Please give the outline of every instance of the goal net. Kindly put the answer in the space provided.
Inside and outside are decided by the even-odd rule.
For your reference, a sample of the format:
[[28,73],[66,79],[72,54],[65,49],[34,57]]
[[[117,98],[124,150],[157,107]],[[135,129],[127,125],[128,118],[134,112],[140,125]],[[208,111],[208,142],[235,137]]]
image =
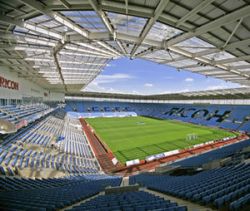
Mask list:
[[186,141],[190,141],[195,140],[198,138],[198,135],[194,133],[190,134],[187,134],[186,137]]

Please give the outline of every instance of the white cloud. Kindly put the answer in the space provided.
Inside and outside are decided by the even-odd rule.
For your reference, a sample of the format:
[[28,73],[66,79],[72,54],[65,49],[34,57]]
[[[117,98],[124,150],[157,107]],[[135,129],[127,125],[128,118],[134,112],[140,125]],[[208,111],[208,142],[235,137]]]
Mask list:
[[99,75],[94,81],[98,83],[99,84],[118,82],[118,81],[123,80],[134,78],[133,76],[126,74],[120,73],[116,73],[118,74],[108,75]]
[[113,93],[122,93],[122,91],[114,89],[115,88],[108,88],[104,87],[98,83],[94,82],[91,82],[86,88],[81,91],[97,92]]
[[209,86],[208,85],[207,90],[210,90],[223,89],[228,87],[224,85],[212,85],[214,86]]
[[134,91],[133,89],[132,94],[138,95],[142,94],[141,93],[135,90]]
[[176,93],[189,92],[190,92],[190,89],[186,88],[184,89],[183,89],[176,91]]
[[195,79],[189,77],[185,79],[185,82],[193,82],[194,80]]
[[212,90],[223,89],[236,88],[241,87],[245,87],[243,86],[238,84],[236,85],[237,84],[227,83],[224,82],[216,85],[211,85],[206,87],[206,90]]
[[150,83],[146,83],[145,82],[144,87],[153,87],[154,85]]
[[162,94],[169,94],[173,92],[169,90],[168,90],[164,91],[162,91]]
[[107,75],[100,75],[96,78],[84,89],[82,91],[100,92],[118,93],[122,93],[122,91],[121,90],[117,90],[112,88],[107,88],[103,86],[105,84],[120,83],[118,82],[126,80],[125,81],[129,79],[134,78],[133,76],[127,74],[119,73],[115,73],[117,74]]

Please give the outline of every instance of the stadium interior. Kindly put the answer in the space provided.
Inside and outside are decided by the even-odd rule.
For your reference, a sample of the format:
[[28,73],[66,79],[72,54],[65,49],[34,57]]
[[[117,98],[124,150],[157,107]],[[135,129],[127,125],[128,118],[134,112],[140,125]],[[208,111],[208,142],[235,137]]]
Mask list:
[[[29,210],[50,211],[55,210],[136,211],[214,211],[250,211],[250,0],[42,0],[0,0],[0,210],[8,211]],[[172,68],[181,73],[183,70],[204,76],[238,84],[240,88],[223,88],[189,91],[174,92],[142,95],[130,93],[96,92],[83,90],[98,77],[111,62],[121,58],[141,59]]]

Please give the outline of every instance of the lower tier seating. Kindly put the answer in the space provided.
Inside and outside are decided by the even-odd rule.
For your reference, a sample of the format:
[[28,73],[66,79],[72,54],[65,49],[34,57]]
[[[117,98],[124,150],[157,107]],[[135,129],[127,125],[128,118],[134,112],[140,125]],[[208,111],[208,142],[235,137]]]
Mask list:
[[[60,178],[42,179],[28,179],[17,177],[0,177],[0,210],[11,211],[27,210],[34,211],[38,210],[41,211],[52,211],[61,209],[66,210],[98,210],[113,211],[117,210],[136,211],[152,210],[163,211],[185,211],[188,209],[184,206],[180,206],[176,203],[143,191],[135,191],[109,194],[107,195],[103,195],[105,187],[115,187],[120,186],[122,179],[121,177],[102,174],[103,175],[83,176],[72,176]],[[89,200],[90,197],[94,197]]]
[[142,174],[135,176],[130,177],[130,184],[140,183],[146,186],[151,189],[172,195],[178,197],[201,203],[207,205],[215,206],[217,208],[229,207],[231,211],[232,210],[240,210],[241,208],[250,204],[249,196],[250,190],[250,164],[243,164],[245,163],[234,166],[229,166],[202,172],[195,175],[189,176],[180,176],[158,175]]
[[77,211],[87,210],[90,211],[119,211],[117,210],[135,211],[154,210],[161,211],[185,211],[188,209],[184,206],[178,206],[178,204],[174,202],[170,202],[170,200],[164,200],[163,198],[154,195],[147,192],[141,191],[134,191],[132,192],[118,193],[106,195],[101,195],[93,199],[74,207],[68,210]]
[[[70,178],[64,179],[51,179],[39,181],[40,180],[28,180],[30,181],[19,179],[20,180],[14,179],[15,187],[10,190],[4,190],[0,191],[0,210],[45,210],[55,210],[66,207],[77,202],[85,199],[98,193],[108,186],[119,186],[121,182],[121,178],[117,177],[112,177],[108,179],[101,179],[94,182],[86,180],[83,176],[81,179]],[[25,183],[27,189],[23,189]],[[10,180],[8,177],[5,182]],[[3,187],[7,186],[4,183]]]
[[196,156],[179,161],[173,163],[172,166],[192,167],[197,167],[201,166],[206,163],[216,160],[231,156],[245,148],[250,146],[250,141],[249,139],[247,140],[241,141],[237,143],[222,147]]
[[[42,168],[47,168],[56,170],[68,174],[95,174],[99,173],[100,168],[97,161],[81,128],[79,120],[69,118],[60,110],[28,126],[28,128],[18,132],[18,134],[5,136],[2,146],[0,146],[0,174],[5,175],[14,175],[17,168],[19,169],[30,168],[33,170],[38,170]],[[57,117],[59,114],[60,118]]]

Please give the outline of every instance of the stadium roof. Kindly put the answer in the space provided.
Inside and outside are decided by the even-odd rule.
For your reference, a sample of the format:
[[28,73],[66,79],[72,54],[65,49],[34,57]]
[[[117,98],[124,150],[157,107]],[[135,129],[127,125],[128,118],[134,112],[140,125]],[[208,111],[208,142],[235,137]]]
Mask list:
[[76,99],[80,97],[79,99],[83,98],[87,98],[118,99],[143,100],[190,100],[203,99],[201,100],[208,99],[208,100],[215,99],[250,99],[250,88],[243,87],[245,88],[225,89],[210,90],[204,91],[195,91],[191,92],[175,93],[168,94],[152,95],[145,95],[127,94],[105,93],[94,92],[72,93],[66,97],[68,98],[66,99]]
[[[164,0],[104,0],[100,1],[94,0],[43,0],[39,1],[29,0],[0,0],[0,62],[18,72],[20,76],[32,80],[44,87],[59,91],[63,90],[69,93],[78,93],[94,79],[112,59],[117,59],[124,56],[132,58],[141,58],[182,69],[236,83],[246,86],[250,86],[250,5],[248,0],[198,0],[194,1]],[[199,95],[206,94],[202,92],[193,92]],[[212,93],[222,94],[220,90]]]

